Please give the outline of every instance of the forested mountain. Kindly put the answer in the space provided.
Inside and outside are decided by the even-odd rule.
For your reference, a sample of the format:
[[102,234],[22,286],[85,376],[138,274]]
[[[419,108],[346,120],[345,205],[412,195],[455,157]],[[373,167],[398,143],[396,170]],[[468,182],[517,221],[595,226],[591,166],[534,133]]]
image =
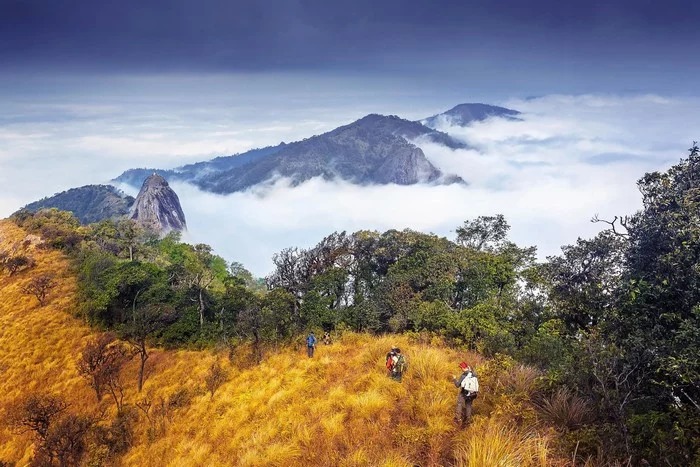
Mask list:
[[465,146],[443,133],[437,132],[414,122],[410,122],[394,116],[369,115],[355,122],[319,136],[312,137],[300,142],[288,144],[276,152],[251,163],[200,178],[196,183],[204,189],[218,193],[228,193],[242,190],[280,176],[290,178],[294,184],[319,176],[327,180],[339,179],[362,185],[373,184],[391,184],[407,185],[419,183],[464,183],[458,176],[445,176],[427,160],[422,150],[406,139],[422,136],[450,147],[461,147]]
[[26,205],[24,209],[35,212],[43,208],[54,208],[72,212],[83,224],[87,224],[110,218],[114,218],[127,215],[135,200],[133,197],[126,195],[116,188],[109,185],[88,185],[68,190]]
[[[421,183],[465,183],[462,179],[454,175],[443,174],[427,160],[422,150],[410,142],[417,138],[424,138],[450,148],[463,148],[467,145],[445,134],[427,127],[418,122],[413,122],[394,116],[385,116],[373,114],[324,134],[308,138],[302,141],[254,150],[235,156],[223,157],[170,170],[155,170],[167,179],[190,182],[205,190],[217,193],[230,193],[243,190],[278,177],[288,177],[295,185],[316,176],[329,180],[339,179],[362,185],[395,183],[402,185]],[[151,173],[156,169],[132,169],[117,177],[115,181],[132,184],[146,173]]]

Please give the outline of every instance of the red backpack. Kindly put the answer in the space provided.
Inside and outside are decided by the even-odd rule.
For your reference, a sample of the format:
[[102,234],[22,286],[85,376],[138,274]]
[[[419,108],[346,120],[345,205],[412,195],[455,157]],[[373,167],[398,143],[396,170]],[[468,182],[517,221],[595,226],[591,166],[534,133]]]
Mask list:
[[390,352],[389,354],[387,354],[386,362],[386,366],[387,370],[391,371],[393,367],[393,356]]

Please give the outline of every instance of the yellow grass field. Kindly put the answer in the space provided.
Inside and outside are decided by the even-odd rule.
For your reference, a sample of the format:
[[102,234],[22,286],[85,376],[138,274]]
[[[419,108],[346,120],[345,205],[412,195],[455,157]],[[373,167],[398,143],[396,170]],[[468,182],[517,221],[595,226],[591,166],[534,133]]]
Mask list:
[[[260,365],[230,363],[226,352],[152,350],[143,391],[136,393],[136,358],[125,369],[126,401],[138,415],[132,447],[121,457],[100,463],[94,453],[85,457],[93,465],[168,466],[285,466],[306,465],[329,466],[529,466],[562,465],[548,448],[552,431],[541,425],[521,422],[535,416],[503,409],[506,402],[513,411],[525,410],[524,405],[494,392],[503,385],[498,373],[488,370],[489,362],[476,355],[457,352],[439,344],[420,343],[405,336],[376,336],[348,333],[338,336],[330,346],[320,344],[313,359],[307,358],[303,346],[292,346],[268,352]],[[113,418],[115,410],[106,397],[98,407],[95,395],[75,367],[85,342],[98,333],[71,314],[76,302],[76,281],[69,273],[68,262],[59,252],[41,249],[25,241],[26,234],[8,221],[0,221],[0,251],[23,251],[35,260],[36,266],[10,277],[6,272],[0,276],[0,418],[4,418],[8,404],[26,392],[39,391],[64,397],[72,413],[97,413],[106,408],[105,419]],[[482,393],[474,404],[475,415],[472,425],[463,431],[452,423],[456,392],[450,378],[458,373],[457,362],[467,359],[481,374]],[[0,422],[0,461],[23,467],[32,457],[34,438],[29,434],[17,434]],[[34,275],[47,272],[56,274],[59,282],[43,308],[33,296],[22,294],[21,288]],[[385,376],[384,355],[393,345],[401,348],[410,365],[401,384]],[[217,360],[229,373],[227,380],[211,398],[203,381],[210,366]],[[135,404],[151,401],[150,419]]]

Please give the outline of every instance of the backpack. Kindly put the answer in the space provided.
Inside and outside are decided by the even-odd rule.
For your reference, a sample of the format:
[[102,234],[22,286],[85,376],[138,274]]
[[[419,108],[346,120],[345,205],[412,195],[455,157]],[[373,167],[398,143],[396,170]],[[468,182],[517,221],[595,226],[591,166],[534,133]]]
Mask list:
[[403,354],[399,354],[397,358],[397,360],[394,366],[394,372],[400,374],[401,374],[407,369],[408,365]]
[[393,355],[390,353],[387,354],[386,362],[386,366],[387,370],[391,371],[393,367]]
[[464,378],[460,386],[462,390],[470,394],[474,393],[478,393],[479,387],[478,378],[470,371]]

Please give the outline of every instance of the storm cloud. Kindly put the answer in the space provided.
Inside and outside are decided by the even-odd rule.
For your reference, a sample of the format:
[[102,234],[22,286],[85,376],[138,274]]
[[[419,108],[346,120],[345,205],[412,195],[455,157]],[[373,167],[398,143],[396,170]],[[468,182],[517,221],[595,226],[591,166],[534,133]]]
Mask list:
[[163,73],[259,72],[359,73],[370,81],[382,75],[410,79],[432,88],[505,87],[515,94],[565,92],[692,92],[691,84],[700,64],[693,60],[700,35],[695,23],[700,5],[689,1],[641,2],[630,0],[578,2],[505,0],[432,1],[404,0],[336,2],[317,0],[270,0],[262,2],[218,0],[125,0],[117,2],[102,0],[69,0],[49,2],[41,0],[5,0],[0,17],[0,58],[5,74],[19,73],[23,78],[43,72],[54,76],[57,72],[122,74]]

